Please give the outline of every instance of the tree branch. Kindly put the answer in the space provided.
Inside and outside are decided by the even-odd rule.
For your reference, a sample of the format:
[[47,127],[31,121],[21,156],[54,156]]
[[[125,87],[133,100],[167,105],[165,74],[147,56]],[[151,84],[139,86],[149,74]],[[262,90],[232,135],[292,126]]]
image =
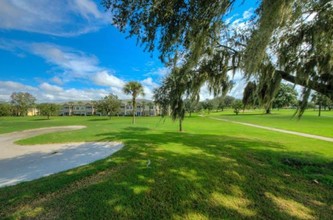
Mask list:
[[310,81],[306,82],[305,80],[300,80],[284,71],[280,70],[276,70],[275,72],[281,75],[282,79],[283,79],[289,82],[303,86],[309,88],[327,96],[328,97],[333,100],[333,86],[331,85],[329,85],[315,81]]

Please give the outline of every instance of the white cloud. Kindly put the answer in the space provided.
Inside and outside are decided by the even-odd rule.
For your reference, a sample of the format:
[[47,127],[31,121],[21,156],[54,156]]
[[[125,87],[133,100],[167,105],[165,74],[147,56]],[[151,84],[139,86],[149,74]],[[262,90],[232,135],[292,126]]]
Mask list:
[[105,70],[103,71],[97,72],[92,78],[95,84],[102,86],[108,86],[112,87],[121,88],[125,85],[125,82],[124,81],[109,73],[109,72]]
[[76,9],[82,16],[88,20],[89,20],[92,18],[103,18],[103,14],[99,11],[95,3],[89,0],[76,0],[73,2],[74,4],[72,8]]
[[155,88],[159,87],[159,84],[155,83],[151,77],[149,77],[145,79],[140,81],[143,86],[145,95],[145,99],[147,99],[152,100],[153,98],[153,92]]
[[40,84],[38,88],[11,81],[0,81],[0,101],[10,101],[10,95],[14,92],[28,92],[36,97],[38,103],[45,102],[60,102],[67,101],[90,100],[98,100],[110,93],[110,91],[103,89],[94,89],[90,88],[86,89],[74,89],[76,88],[65,89],[61,87],[45,83]]
[[58,84],[59,85],[63,85],[63,81],[60,77],[56,76],[54,77],[50,80],[54,83]]
[[157,83],[155,83],[151,77],[149,77],[141,81],[142,84],[147,86],[155,88],[159,86]]
[[50,83],[43,83],[39,85],[39,88],[47,92],[61,92],[64,90],[61,87],[49,84]]
[[84,52],[80,51],[70,48],[62,47],[57,45],[46,43],[34,43],[28,46],[28,50],[32,53],[43,58],[48,62],[57,66],[66,72],[66,74],[71,74],[72,77],[83,77],[89,75],[90,73],[99,71],[102,69],[98,65],[98,60],[95,56],[86,54]]
[[200,91],[199,96],[200,94],[200,101],[203,101],[207,99],[211,99],[214,98],[214,95],[210,93],[208,87],[207,83],[206,83],[201,87]]
[[30,92],[32,91],[36,91],[37,89],[31,86],[22,84],[17,82],[9,81],[0,81],[0,89],[1,93],[8,93],[5,91],[10,90],[17,91],[15,92],[26,91]]
[[244,11],[243,15],[243,19],[246,20],[250,19],[254,14],[254,8],[251,8],[249,9],[245,11]]
[[[63,47],[55,44],[47,43],[29,43],[20,41],[5,39],[0,39],[0,49],[3,49],[13,53],[18,53],[27,52],[40,57],[44,59],[48,63],[54,66],[57,73],[62,72],[66,79],[69,80],[73,78],[86,78],[92,74],[102,70],[103,68],[99,66],[99,61],[96,56],[82,52],[82,51],[67,47]],[[55,80],[59,81],[59,75]]]
[[148,73],[144,75],[149,76],[156,76],[161,77],[161,78],[165,76],[170,72],[169,68],[165,67],[160,67],[158,68],[154,68],[147,72]]
[[27,1],[7,0],[2,0],[0,3],[0,29],[19,30],[59,36],[75,36],[97,30],[109,21],[107,13],[101,12],[93,1],[89,0],[77,0],[73,1],[67,0],[31,0]]
[[245,79],[243,79],[235,81],[235,83],[232,89],[229,93],[229,95],[239,99],[241,99],[243,96],[244,89],[247,83]]

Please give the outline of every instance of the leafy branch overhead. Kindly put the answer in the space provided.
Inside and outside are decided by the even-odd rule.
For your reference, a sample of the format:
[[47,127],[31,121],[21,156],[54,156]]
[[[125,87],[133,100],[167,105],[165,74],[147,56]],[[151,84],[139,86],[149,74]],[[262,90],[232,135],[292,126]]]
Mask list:
[[175,58],[181,57],[183,72],[201,75],[196,77],[198,81],[194,86],[199,87],[206,81],[214,93],[220,93],[225,90],[228,72],[239,70],[249,79],[254,78],[259,81],[259,84],[268,86],[271,94],[263,98],[267,105],[272,102],[273,94],[278,87],[282,79],[304,87],[303,98],[299,114],[303,112],[311,90],[314,90],[333,99],[333,28],[333,3],[329,0],[261,0],[255,14],[246,23],[245,28],[241,29],[226,23],[229,12],[235,7],[235,0],[215,0],[207,1],[197,0],[189,1],[179,0],[133,1],[111,0],[102,0],[103,5],[111,11],[113,22],[121,31],[126,32],[131,36],[136,36],[139,42],[149,51],[159,50],[161,60],[167,63]]

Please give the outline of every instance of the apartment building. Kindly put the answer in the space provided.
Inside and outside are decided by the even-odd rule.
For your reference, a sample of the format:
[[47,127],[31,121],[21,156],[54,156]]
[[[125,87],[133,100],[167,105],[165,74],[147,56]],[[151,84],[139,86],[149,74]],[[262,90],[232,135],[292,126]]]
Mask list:
[[[96,102],[92,101],[80,101],[76,102],[68,102],[63,104],[61,109],[59,115],[66,116],[79,115],[83,116],[94,115],[102,115],[102,113],[98,112],[97,108],[96,107]],[[153,101],[149,100],[142,99],[138,99],[137,101],[136,116],[156,116],[160,114],[159,108],[158,107]],[[121,100],[121,104],[120,111],[116,113],[113,114],[117,115],[122,116],[127,116],[132,115],[133,109],[132,105],[131,100]]]
[[80,101],[76,102],[68,102],[63,104],[61,109],[60,110],[60,115],[64,116],[81,115],[81,116],[94,115],[97,113],[96,110],[95,103],[92,101]]
[[[160,111],[158,105],[156,105],[153,101],[144,99],[138,99],[137,102],[137,106],[135,112],[136,112],[136,116],[155,116],[160,115]],[[122,100],[121,109],[119,115],[125,116],[134,114],[131,112],[133,112],[132,101],[130,100]]]

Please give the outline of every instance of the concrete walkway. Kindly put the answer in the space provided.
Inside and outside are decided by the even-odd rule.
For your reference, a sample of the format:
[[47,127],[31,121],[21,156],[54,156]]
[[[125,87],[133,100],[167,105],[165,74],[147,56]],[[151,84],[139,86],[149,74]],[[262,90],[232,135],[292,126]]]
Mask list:
[[42,128],[9,133],[0,135],[0,187],[11,185],[14,185],[20,182],[27,181],[35,179],[91,163],[91,162],[102,159],[121,149],[124,145],[118,142],[86,142],[59,144],[48,144],[24,146],[18,145],[14,143],[15,141],[26,138],[52,132],[63,132],[86,128],[84,126],[63,126],[59,127]]
[[326,141],[331,142],[333,142],[333,138],[326,137],[315,135],[298,132],[286,130],[280,129],[264,126],[253,124],[241,122],[234,121],[226,119],[224,119],[213,117],[208,117],[215,120],[218,120],[232,123],[239,124],[247,126],[254,127],[271,131],[275,131],[277,132],[289,134],[296,135],[309,138]]

